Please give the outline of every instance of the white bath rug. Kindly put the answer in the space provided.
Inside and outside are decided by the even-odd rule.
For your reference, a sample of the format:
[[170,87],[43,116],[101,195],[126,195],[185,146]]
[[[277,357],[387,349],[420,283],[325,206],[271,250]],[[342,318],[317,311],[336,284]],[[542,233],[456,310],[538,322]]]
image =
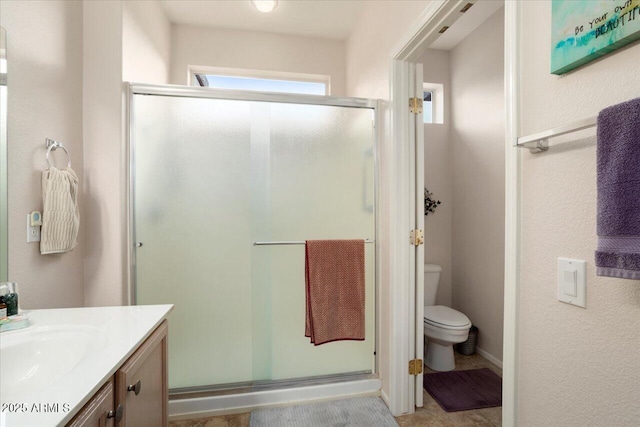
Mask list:
[[375,396],[344,399],[332,401],[255,410],[251,414],[250,427],[296,427],[305,426],[313,427],[317,426],[322,427],[326,426],[339,427],[398,427],[397,422],[381,398]]

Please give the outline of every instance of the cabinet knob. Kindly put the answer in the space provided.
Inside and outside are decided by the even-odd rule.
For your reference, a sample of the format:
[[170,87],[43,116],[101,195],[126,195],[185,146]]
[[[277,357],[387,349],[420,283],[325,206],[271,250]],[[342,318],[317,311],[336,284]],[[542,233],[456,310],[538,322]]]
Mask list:
[[124,408],[122,404],[119,404],[116,409],[115,411],[109,411],[107,414],[107,418],[114,418],[115,422],[118,423],[122,420],[124,411]]
[[137,242],[136,245],[136,247],[141,247],[143,246],[143,242]]
[[141,380],[138,380],[135,384],[129,385],[127,388],[128,391],[134,391],[135,396],[139,395],[139,394],[141,390]]

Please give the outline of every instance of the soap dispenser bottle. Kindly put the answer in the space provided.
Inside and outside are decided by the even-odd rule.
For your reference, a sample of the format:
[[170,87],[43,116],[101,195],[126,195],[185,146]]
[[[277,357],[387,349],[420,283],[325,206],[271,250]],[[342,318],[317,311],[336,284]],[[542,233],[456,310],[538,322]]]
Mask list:
[[12,316],[18,314],[18,302],[17,283],[8,282],[0,284],[0,305],[6,305],[7,316]]

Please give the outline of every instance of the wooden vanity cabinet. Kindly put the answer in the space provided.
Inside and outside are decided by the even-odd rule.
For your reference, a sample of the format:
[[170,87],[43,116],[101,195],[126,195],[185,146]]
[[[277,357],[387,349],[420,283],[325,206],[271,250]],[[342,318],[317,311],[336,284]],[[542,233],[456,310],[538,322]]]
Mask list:
[[93,397],[70,422],[66,427],[167,427],[168,423],[167,331],[168,327],[166,319],[154,331],[151,335],[116,372],[114,377],[109,380]]
[[110,381],[104,385],[73,419],[68,425],[70,427],[113,427],[115,415],[114,406],[114,381]]
[[116,396],[116,406],[122,404],[124,408],[123,419],[119,425],[135,427],[165,427],[169,424],[167,420],[168,404],[167,347],[167,321],[165,320],[122,366],[116,373],[115,378]]

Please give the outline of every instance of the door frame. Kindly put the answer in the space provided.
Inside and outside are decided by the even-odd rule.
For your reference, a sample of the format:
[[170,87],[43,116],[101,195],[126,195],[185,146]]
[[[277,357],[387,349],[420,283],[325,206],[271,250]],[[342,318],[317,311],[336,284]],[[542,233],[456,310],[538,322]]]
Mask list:
[[[520,230],[520,152],[512,146],[518,135],[518,29],[520,5],[516,2],[505,1],[504,67],[505,91],[505,245],[504,312],[502,422],[504,426],[515,426],[517,414],[517,337]],[[444,26],[449,26],[463,14],[459,11],[468,3],[475,3],[477,0],[435,0],[430,3],[392,51],[391,58],[390,89],[392,109],[389,141],[404,141],[403,146],[410,146],[411,124],[407,107],[411,96],[409,69],[438,36],[440,29]],[[389,369],[390,378],[385,383],[389,388],[381,393],[394,415],[413,413],[415,409],[416,383],[410,380],[405,363],[410,359],[411,349],[415,349],[417,341],[411,333],[419,323],[416,310],[407,310],[419,295],[415,279],[405,287],[392,286],[391,310],[392,324],[405,325],[402,330],[409,333],[397,333],[389,350],[389,361],[397,361],[393,369]],[[411,158],[401,162],[396,160],[396,170],[410,171],[409,176],[395,178],[401,180],[420,179],[410,167],[411,163],[421,159]],[[395,281],[407,279],[410,272],[395,271],[391,278]],[[392,252],[393,258],[391,262],[400,266],[405,254]],[[405,205],[409,209],[421,199]],[[399,232],[409,231],[407,227]],[[417,200],[422,198],[416,194]],[[419,155],[414,151],[413,156]]]

